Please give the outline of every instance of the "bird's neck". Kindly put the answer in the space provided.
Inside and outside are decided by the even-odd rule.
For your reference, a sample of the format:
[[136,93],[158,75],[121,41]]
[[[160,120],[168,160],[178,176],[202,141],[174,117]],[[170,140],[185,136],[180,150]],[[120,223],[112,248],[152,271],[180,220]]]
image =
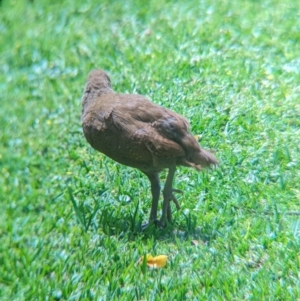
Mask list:
[[113,94],[115,93],[111,87],[102,87],[102,88],[95,90],[90,91],[89,93],[85,93],[82,99],[82,104],[83,112],[88,108],[90,104],[94,103],[97,99],[106,94]]

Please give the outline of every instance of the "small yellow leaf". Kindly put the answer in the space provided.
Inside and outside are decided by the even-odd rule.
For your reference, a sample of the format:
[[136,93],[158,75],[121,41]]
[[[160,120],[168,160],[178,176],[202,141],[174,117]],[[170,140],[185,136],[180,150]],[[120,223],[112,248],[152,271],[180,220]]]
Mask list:
[[[152,255],[148,254],[146,256],[146,263],[148,267],[156,269],[157,268],[161,268],[165,266],[168,258],[169,257],[165,255],[161,255],[154,257]],[[140,264],[143,263],[144,259],[144,257],[141,257],[139,261]]]

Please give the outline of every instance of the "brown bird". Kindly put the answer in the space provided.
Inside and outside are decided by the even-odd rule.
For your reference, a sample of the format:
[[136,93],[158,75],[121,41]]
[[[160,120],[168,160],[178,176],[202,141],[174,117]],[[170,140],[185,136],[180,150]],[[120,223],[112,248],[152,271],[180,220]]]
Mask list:
[[[140,94],[118,94],[112,90],[110,78],[103,70],[93,70],[89,74],[82,99],[82,125],[84,134],[87,140],[93,148],[122,164],[139,169],[147,176],[151,183],[152,203],[149,222],[156,222],[163,226],[166,221],[171,222],[172,216],[170,202],[173,201],[178,209],[181,209],[173,192],[181,192],[173,188],[173,180],[176,169],[178,165],[192,167],[198,170],[208,166],[217,164],[217,160],[212,153],[201,148],[189,129],[189,123],[181,115],[153,103]],[[159,223],[157,220],[157,214],[160,189],[159,172],[166,168],[169,169],[163,192],[163,198],[162,215]]]

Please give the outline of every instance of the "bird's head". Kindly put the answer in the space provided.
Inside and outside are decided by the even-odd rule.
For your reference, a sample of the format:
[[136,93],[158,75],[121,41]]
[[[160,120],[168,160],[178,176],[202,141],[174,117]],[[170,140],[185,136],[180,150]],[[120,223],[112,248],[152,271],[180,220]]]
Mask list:
[[90,93],[99,90],[108,89],[106,88],[111,88],[111,83],[110,79],[106,73],[105,71],[96,69],[97,70],[92,70],[89,75],[88,78],[85,89],[85,93]]
[[111,87],[111,83],[110,79],[106,73],[105,71],[96,69],[91,71],[88,77],[83,96],[82,101],[84,106],[88,101],[89,103],[89,99],[94,99],[95,97],[99,97],[104,94],[110,93],[114,93]]

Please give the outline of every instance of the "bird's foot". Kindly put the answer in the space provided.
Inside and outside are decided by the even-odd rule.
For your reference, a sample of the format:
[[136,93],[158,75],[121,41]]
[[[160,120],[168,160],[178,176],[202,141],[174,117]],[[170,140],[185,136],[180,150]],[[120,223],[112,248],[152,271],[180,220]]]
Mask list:
[[184,193],[180,190],[178,189],[172,189],[170,201],[173,201],[174,202],[177,209],[178,210],[180,210],[180,206],[177,199],[174,195],[173,192],[179,193],[182,194]]
[[162,216],[160,220],[160,224],[164,227],[166,226],[166,221],[170,223],[171,223],[172,219],[172,214],[170,202],[173,201],[178,211],[179,209],[180,211],[180,206],[178,201],[174,194],[174,192],[179,193],[184,193],[180,190],[171,188],[173,189],[165,191],[163,193],[164,199],[163,203]]
[[173,192],[179,193],[182,194],[184,193],[182,191],[178,189],[175,189],[171,188],[173,189],[169,191],[165,191],[163,192],[164,200],[164,205],[165,203],[165,202],[169,202],[173,201],[178,211],[179,209],[180,211],[180,206],[178,201]]
[[142,225],[141,228],[143,232],[150,228],[152,225],[158,228],[162,228],[161,221],[157,219],[153,219],[155,220],[150,220],[149,222]]

